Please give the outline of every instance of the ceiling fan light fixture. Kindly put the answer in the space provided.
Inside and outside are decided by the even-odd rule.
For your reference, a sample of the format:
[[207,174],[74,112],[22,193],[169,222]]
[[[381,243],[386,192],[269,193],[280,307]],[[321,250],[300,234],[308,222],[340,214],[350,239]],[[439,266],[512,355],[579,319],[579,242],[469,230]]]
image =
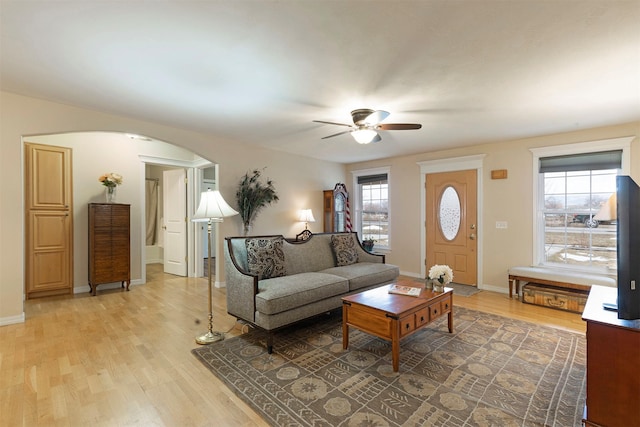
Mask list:
[[356,141],[360,144],[368,144],[372,142],[377,136],[377,132],[373,130],[369,129],[359,129],[350,133]]

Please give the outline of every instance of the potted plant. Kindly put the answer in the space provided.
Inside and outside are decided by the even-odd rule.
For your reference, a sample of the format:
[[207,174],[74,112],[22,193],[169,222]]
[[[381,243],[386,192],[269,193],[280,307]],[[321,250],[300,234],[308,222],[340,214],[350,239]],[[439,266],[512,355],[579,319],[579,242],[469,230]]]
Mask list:
[[372,236],[368,236],[363,239],[362,244],[363,248],[369,252],[371,252],[373,249],[376,240],[374,240]]
[[264,185],[260,180],[262,171],[255,169],[251,173],[247,172],[240,181],[236,195],[236,199],[238,206],[238,210],[243,222],[243,232],[245,236],[249,234],[253,223],[259,211],[267,205],[278,201],[279,199],[272,181],[268,179]]

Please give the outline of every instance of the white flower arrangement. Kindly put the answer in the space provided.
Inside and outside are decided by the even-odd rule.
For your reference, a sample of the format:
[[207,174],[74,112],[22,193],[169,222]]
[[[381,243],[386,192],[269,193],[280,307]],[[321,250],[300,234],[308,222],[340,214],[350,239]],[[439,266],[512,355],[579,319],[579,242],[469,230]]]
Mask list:
[[116,173],[108,173],[101,175],[98,180],[105,186],[108,187],[114,187],[118,185],[122,184],[123,180],[122,176]]
[[447,265],[435,265],[430,268],[428,276],[432,280],[436,280],[440,283],[444,285],[449,284],[453,279],[453,272],[451,268]]

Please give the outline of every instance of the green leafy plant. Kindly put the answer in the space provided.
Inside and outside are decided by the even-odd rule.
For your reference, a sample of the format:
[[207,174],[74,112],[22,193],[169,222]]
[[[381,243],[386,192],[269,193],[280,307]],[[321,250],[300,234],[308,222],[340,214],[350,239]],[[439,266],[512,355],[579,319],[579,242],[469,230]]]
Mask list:
[[251,225],[254,221],[258,213],[266,206],[279,200],[272,180],[267,180],[265,185],[260,180],[263,171],[255,169],[251,173],[247,172],[241,179],[236,194],[236,199],[238,206],[238,210],[243,222],[243,226],[244,234],[247,235]]

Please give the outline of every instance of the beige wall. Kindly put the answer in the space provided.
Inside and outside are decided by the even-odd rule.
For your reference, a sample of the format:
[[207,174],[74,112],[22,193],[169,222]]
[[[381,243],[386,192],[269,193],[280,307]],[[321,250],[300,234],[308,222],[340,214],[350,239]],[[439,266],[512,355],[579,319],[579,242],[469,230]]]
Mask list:
[[[640,184],[640,151],[639,147],[640,121],[621,125],[547,136],[480,145],[472,147],[414,155],[348,165],[348,171],[385,166],[391,167],[390,195],[392,250],[387,256],[388,262],[398,265],[402,273],[420,277],[424,244],[421,240],[421,225],[422,199],[421,176],[418,162],[484,154],[483,164],[482,221],[479,225],[482,238],[480,242],[482,276],[479,287],[505,292],[508,287],[507,274],[509,267],[519,265],[531,265],[533,254],[533,197],[532,193],[533,179],[531,148],[600,140],[628,136],[636,136],[631,144],[631,174]],[[490,171],[495,169],[508,169],[508,180],[490,180]],[[507,221],[508,229],[495,229],[495,221]]]
[[[148,122],[45,101],[4,92],[0,92],[0,266],[0,325],[23,321],[24,269],[23,173],[22,160],[23,140],[29,140],[31,136],[75,132],[126,132],[149,136],[187,149],[202,157],[220,165],[220,191],[233,206],[236,185],[242,175],[252,169],[266,167],[265,175],[274,180],[280,199],[278,203],[264,210],[258,218],[254,229],[255,233],[278,233],[290,236],[302,230],[302,224],[294,222],[295,211],[302,208],[312,208],[317,218],[321,218],[322,206],[322,190],[331,188],[345,179],[344,165],[315,160],[273,151],[250,148],[237,142]],[[220,225],[218,246],[224,236],[240,234],[240,219],[234,216]],[[104,156],[105,144],[95,143],[90,157]],[[310,229],[315,232],[322,231],[322,222],[310,223]],[[117,165],[104,170],[109,162],[101,164],[100,172],[120,170]],[[140,230],[132,230],[132,234],[140,236]],[[94,190],[91,183],[92,190],[97,198],[99,190]],[[87,173],[93,181],[95,174]],[[77,205],[87,201],[76,201]]]
[[[503,291],[507,286],[506,271],[512,265],[529,265],[532,258],[532,158],[529,148],[598,140],[626,136],[637,136],[632,143],[631,175],[640,183],[640,152],[639,148],[640,122],[541,137],[488,144],[467,148],[428,153],[407,156],[343,166],[268,150],[250,149],[238,142],[142,121],[0,92],[0,325],[20,321],[23,317],[24,273],[22,159],[23,138],[34,135],[97,131],[137,133],[175,144],[220,165],[220,190],[233,206],[236,183],[242,174],[252,169],[266,167],[265,175],[274,180],[281,201],[266,209],[258,218],[254,228],[254,234],[279,233],[291,236],[302,230],[302,224],[295,222],[296,209],[311,208],[319,221],[309,225],[312,232],[322,231],[322,189],[332,189],[337,181],[351,186],[351,174],[346,171],[383,166],[391,166],[392,249],[388,256],[388,262],[398,265],[403,273],[419,277],[422,263],[421,220],[421,178],[418,162],[484,153],[483,221],[481,225],[482,277],[481,287]],[[236,216],[221,224],[218,242],[225,236],[240,234],[240,220]],[[490,180],[491,169],[507,169],[509,175],[507,180]],[[495,221],[507,221],[509,226],[507,230],[495,230]],[[102,145],[96,142],[93,156],[97,156]],[[87,193],[99,196],[92,184]],[[97,179],[88,171],[89,180]],[[104,170],[109,164],[100,164]],[[107,170],[118,171],[115,166]]]

